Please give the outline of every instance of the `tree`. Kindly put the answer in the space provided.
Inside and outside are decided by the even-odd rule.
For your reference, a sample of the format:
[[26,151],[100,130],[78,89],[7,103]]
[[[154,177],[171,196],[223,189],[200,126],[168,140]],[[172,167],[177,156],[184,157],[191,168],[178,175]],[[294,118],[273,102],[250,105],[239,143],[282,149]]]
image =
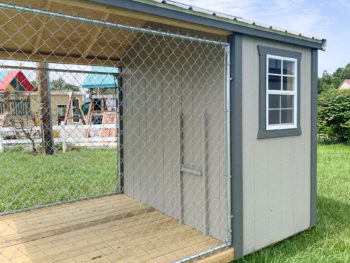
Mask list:
[[72,84],[66,83],[62,77],[57,78],[59,79],[53,80],[52,80],[50,84],[51,84],[51,90],[67,90],[78,91],[80,90],[78,86]]
[[34,80],[35,81],[31,81],[31,82],[32,85],[37,92],[38,88],[36,81]]
[[327,71],[324,71],[322,76],[323,77],[319,78],[318,85],[319,83],[318,93],[320,94],[331,89],[337,89],[340,85],[345,79],[350,79],[350,63],[343,67],[345,68],[340,67],[332,74],[327,73]]
[[43,153],[46,155],[50,155],[54,154],[55,150],[53,134],[52,123],[52,117],[51,106],[49,102],[50,91],[49,88],[49,75],[46,69],[48,68],[48,64],[44,62],[37,62],[36,64],[37,66],[36,79],[38,86],[39,99],[40,103],[41,125],[41,131],[43,147]]
[[332,84],[332,75],[331,75],[326,71],[324,71],[321,78],[319,78],[318,83],[318,92],[319,94],[330,89]]

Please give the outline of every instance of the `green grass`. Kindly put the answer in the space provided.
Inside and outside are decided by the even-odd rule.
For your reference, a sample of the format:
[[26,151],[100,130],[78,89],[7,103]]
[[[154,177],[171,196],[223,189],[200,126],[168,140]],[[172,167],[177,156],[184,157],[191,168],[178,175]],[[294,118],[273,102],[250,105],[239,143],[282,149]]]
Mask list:
[[318,221],[317,226],[288,239],[238,260],[238,263],[248,262],[259,263],[281,262],[286,263],[290,262],[306,263],[321,262],[342,263],[350,262],[350,146],[342,145],[329,145],[321,144],[318,148],[318,204],[317,211]]
[[116,191],[117,183],[117,149],[100,148],[96,149],[80,148],[64,153],[60,152],[52,156],[44,156],[40,154],[34,154],[19,148],[15,148],[0,154],[0,212],[21,209],[46,204],[102,194]]
[[[117,176],[116,168],[117,162],[115,149],[93,149],[81,148],[65,153],[59,152],[53,156],[46,156],[36,155],[17,149],[0,154],[0,211],[6,211],[50,203],[107,193],[115,191]],[[328,262],[337,263],[350,262],[350,146],[340,145],[328,145],[320,144],[318,150],[318,223],[316,227],[241,259],[237,263],[250,262],[257,263],[284,262],[303,262],[307,263],[314,262]]]

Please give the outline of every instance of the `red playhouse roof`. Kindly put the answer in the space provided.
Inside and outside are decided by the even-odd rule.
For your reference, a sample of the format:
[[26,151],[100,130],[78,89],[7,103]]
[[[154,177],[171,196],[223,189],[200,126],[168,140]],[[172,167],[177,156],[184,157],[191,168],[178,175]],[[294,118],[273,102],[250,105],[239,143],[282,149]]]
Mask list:
[[344,82],[348,83],[349,85],[350,83],[350,79],[345,79]]
[[5,72],[1,72],[3,76],[3,77],[0,81],[0,91],[10,90],[29,91],[36,91],[32,84],[30,83],[23,73],[19,70],[10,70],[12,71]]

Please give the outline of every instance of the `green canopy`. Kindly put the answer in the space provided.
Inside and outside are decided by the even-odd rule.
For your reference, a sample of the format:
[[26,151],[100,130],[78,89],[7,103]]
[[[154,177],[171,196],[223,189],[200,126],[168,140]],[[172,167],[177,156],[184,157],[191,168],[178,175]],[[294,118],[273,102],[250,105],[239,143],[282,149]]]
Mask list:
[[[92,73],[87,76],[82,85],[83,88],[113,88],[117,87],[117,81],[114,75],[104,74]],[[93,68],[92,66],[92,71],[97,72],[118,73],[118,69],[116,68],[108,67],[94,66]]]

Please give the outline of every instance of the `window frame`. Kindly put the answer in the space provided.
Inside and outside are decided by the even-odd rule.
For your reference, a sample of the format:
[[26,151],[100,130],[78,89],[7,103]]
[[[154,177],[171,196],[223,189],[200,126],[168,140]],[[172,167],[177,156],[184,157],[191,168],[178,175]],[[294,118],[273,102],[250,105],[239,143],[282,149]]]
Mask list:
[[[300,76],[301,78],[300,69],[302,56],[300,52],[291,51],[289,50],[265,46],[258,46],[259,60],[259,74],[260,72],[259,81],[259,128],[257,138],[260,139],[264,139],[281,137],[292,136],[297,136],[301,135],[300,118],[300,98],[301,94],[300,89]],[[276,58],[281,60],[281,74],[275,74],[281,76],[281,87],[283,90],[283,66],[282,61],[294,61],[295,72],[294,75],[294,92],[280,90],[272,91],[272,92],[268,90],[268,83],[269,69],[268,65],[269,61],[268,58]],[[293,108],[293,124],[268,124],[269,103],[268,94],[285,95],[294,95]]]
[[[71,103],[72,105],[72,123],[80,123],[81,121],[81,119],[79,113],[75,115],[74,116],[74,111],[75,105],[74,107],[73,99]],[[80,100],[79,98],[75,98],[77,101],[78,99],[78,105],[80,108]],[[77,116],[78,116],[79,120],[77,121],[75,121],[74,117]]]
[[[297,70],[298,66],[297,63],[297,59],[293,58],[273,55],[267,54],[266,57],[266,130],[277,130],[297,128],[297,122],[298,118],[297,113],[297,107],[298,93],[297,86],[298,74]],[[269,95],[275,95],[284,96],[289,95],[294,96],[293,103],[293,123],[269,124]],[[281,73],[279,74],[269,72],[269,59],[275,59],[281,61]],[[280,76],[281,80],[280,84],[281,86],[281,90],[269,90],[269,76]],[[294,75],[288,75],[283,73],[283,62],[286,61],[294,62]],[[283,77],[293,77],[293,91],[283,91]]]
[[68,106],[67,104],[56,104],[56,113],[57,125],[61,125],[61,123],[59,123],[59,120],[58,117],[59,119],[58,108],[62,106],[65,108],[66,111]]

